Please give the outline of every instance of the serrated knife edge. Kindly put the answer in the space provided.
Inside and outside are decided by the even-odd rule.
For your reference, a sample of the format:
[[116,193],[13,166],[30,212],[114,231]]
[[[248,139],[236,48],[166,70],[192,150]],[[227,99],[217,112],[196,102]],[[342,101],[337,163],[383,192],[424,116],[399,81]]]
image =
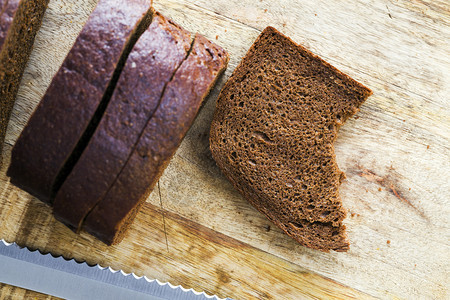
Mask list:
[[[111,287],[116,287],[114,295],[118,296],[116,299],[120,298],[121,293],[125,294],[129,292],[134,292],[133,299],[137,299],[138,294],[143,294],[138,298],[147,299],[152,296],[155,299],[191,299],[195,300],[206,299],[222,299],[215,295],[209,295],[204,292],[199,292],[192,289],[186,289],[180,285],[175,286],[167,282],[162,282],[157,279],[150,279],[145,276],[138,276],[133,273],[128,273],[99,265],[90,266],[85,262],[78,262],[73,259],[68,260],[61,256],[56,257],[49,253],[44,254],[37,250],[31,250],[25,247],[21,247],[15,243],[9,243],[1,238],[0,249],[0,260],[2,255],[6,263],[6,258],[18,260],[15,262],[9,261],[11,268],[26,263],[31,264],[30,267],[34,265],[62,272],[60,277],[65,277],[65,274],[71,274],[71,276],[78,276],[79,282],[84,282],[85,285],[94,285],[96,281],[100,287],[106,284]],[[12,282],[7,282],[8,271],[3,268],[0,272],[0,281],[14,285],[21,286]],[[47,288],[45,291],[39,291],[52,295],[72,299],[76,298],[65,295],[50,293]],[[62,286],[55,287],[55,291]],[[53,271],[49,276],[55,275]],[[51,285],[51,281],[46,283]],[[86,282],[87,279],[92,282]],[[23,268],[27,268],[24,264]],[[78,277],[74,277],[76,281]],[[26,278],[19,278],[23,280]],[[32,289],[38,291],[36,288]]]

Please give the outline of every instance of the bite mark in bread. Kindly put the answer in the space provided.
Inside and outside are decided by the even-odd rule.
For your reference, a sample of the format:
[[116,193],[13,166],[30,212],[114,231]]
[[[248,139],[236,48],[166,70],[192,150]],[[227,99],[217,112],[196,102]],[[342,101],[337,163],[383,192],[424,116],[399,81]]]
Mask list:
[[257,39],[221,91],[211,127],[210,144],[213,157],[224,174],[244,197],[270,220],[304,246],[325,251],[348,251],[349,243],[342,222],[346,215],[339,196],[338,188],[345,175],[339,169],[336,162],[333,145],[337,136],[338,129],[349,117],[353,115],[372,92],[368,89],[271,27],[267,27]]

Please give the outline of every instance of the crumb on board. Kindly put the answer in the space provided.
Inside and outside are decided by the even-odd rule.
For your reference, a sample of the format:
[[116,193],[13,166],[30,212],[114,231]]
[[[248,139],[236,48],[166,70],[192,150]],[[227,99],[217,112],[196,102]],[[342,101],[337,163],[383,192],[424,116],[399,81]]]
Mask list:
[[266,225],[265,228],[266,232],[269,232],[271,230],[271,226],[270,225]]
[[430,145],[427,145],[427,149],[431,148],[430,147]]
[[357,214],[353,212],[352,212],[351,215],[351,217],[353,217]]
[[388,239],[386,243],[389,245],[390,245],[391,241],[389,240]]
[[376,248],[376,250],[380,250],[380,248]]
[[266,9],[264,9],[264,13],[267,13],[268,10]]
[[411,190],[411,188],[408,189]]
[[215,40],[218,40],[219,36],[217,34],[215,38],[217,39]]
[[380,187],[379,186],[378,191],[382,191],[382,188]]

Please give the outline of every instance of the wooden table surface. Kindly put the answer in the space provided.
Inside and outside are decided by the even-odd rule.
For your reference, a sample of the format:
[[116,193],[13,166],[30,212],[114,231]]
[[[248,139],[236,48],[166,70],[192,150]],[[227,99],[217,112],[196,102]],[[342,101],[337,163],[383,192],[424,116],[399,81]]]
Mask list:
[[[10,158],[11,148],[63,60],[95,4],[95,0],[51,0],[22,83],[5,142],[4,164],[0,172],[0,238],[46,252],[115,268],[224,297],[239,299],[370,298],[399,299],[448,299],[450,282],[449,220],[450,176],[450,7],[449,1],[413,0],[347,0],[260,1],[252,0],[155,0],[155,8],[192,32],[198,31],[227,49],[231,55],[228,70],[209,97],[205,106],[122,243],[109,248],[86,234],[76,235],[53,218],[49,207],[11,185],[5,174]],[[374,91],[359,113],[341,128],[336,145],[337,164],[348,175],[339,192],[350,214],[345,221],[351,242],[349,253],[323,253],[302,247],[274,226],[243,199],[219,171],[209,152],[208,132],[218,92],[262,29],[272,25]],[[28,292],[0,284],[0,296],[21,295]]]

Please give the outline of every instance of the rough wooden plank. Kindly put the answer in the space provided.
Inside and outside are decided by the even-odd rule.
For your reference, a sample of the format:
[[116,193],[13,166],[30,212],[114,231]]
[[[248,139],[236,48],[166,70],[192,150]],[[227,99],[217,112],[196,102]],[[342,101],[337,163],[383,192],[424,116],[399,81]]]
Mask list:
[[[156,7],[189,30],[201,32],[227,49],[231,56],[230,66],[225,77],[214,91],[161,181],[162,204],[164,209],[227,235],[353,287],[382,298],[400,297],[411,298],[444,298],[448,295],[449,261],[448,196],[450,192],[450,114],[447,109],[449,85],[448,39],[439,38],[448,32],[449,8],[443,1],[398,1],[387,4],[393,19],[385,11],[382,3],[371,1],[353,1],[342,7],[339,1],[323,2],[306,1],[290,3],[279,1],[267,2],[241,1],[237,4],[220,0],[215,2],[162,0],[155,3]],[[362,108],[356,119],[349,120],[341,130],[336,149],[339,166],[347,173],[348,178],[340,190],[346,206],[355,214],[347,219],[353,249],[347,254],[323,254],[299,246],[275,228],[235,192],[214,164],[208,149],[208,130],[218,91],[263,27],[274,24],[293,38],[373,89],[375,93]],[[24,78],[8,133],[4,169],[0,171],[0,234],[41,249],[54,250],[67,256],[93,262],[112,263],[127,270],[174,280],[179,283],[190,282],[211,291],[218,290],[223,293],[218,275],[209,281],[211,274],[203,275],[201,284],[191,280],[202,270],[188,257],[176,257],[172,263],[186,260],[192,263],[180,274],[168,269],[165,238],[161,227],[161,216],[147,213],[150,206],[146,207],[134,225],[127,240],[116,248],[105,248],[86,235],[76,237],[52,219],[47,208],[9,185],[4,176],[11,147],[62,61],[94,4],[94,0],[73,1],[53,0],[49,9]],[[167,222],[169,252],[172,239],[178,241],[180,237],[170,231],[171,220]],[[237,281],[249,281],[248,273],[233,274]],[[154,192],[148,200],[156,206],[160,206],[160,200]],[[134,258],[122,258],[121,253],[134,253]],[[373,36],[362,36],[365,26]],[[380,37],[380,46],[368,38]],[[266,261],[278,260],[273,256],[263,257]],[[259,17],[252,16],[254,10],[262,11]],[[156,271],[150,267],[157,259]],[[270,285],[259,290],[272,290]],[[283,19],[291,21],[283,27]],[[237,287],[232,288],[240,293],[245,293]],[[273,272],[284,272],[274,267]]]
[[[127,237],[120,245],[109,247],[85,233],[80,236],[75,234],[53,218],[49,207],[11,186],[1,174],[2,184],[0,210],[1,237],[8,241],[15,241],[20,245],[66,257],[123,270],[163,281],[169,281],[173,284],[205,291],[209,294],[216,294],[222,297],[231,297],[235,299],[277,299],[284,297],[295,299],[308,299],[327,298],[334,296],[340,299],[372,299],[367,295],[345,286],[303,268],[203,226],[171,212],[166,211],[147,203],[139,214]],[[9,195],[3,194],[9,190]]]
[[[449,136],[450,128],[448,110],[443,110],[446,100],[433,93],[426,97],[385,82],[385,78],[375,77],[347,67],[348,72],[358,79],[362,78],[376,92],[363,107],[357,117],[349,121],[341,130],[336,147],[339,166],[347,173],[348,179],[341,188],[342,197],[351,214],[347,221],[353,246],[349,255],[333,254],[322,254],[300,247],[271,226],[267,220],[242,200],[216,168],[209,153],[208,130],[214,107],[213,101],[208,102],[161,180],[162,197],[164,207],[217,230],[326,275],[381,297],[392,294],[414,296],[441,297],[447,294],[448,272],[441,272],[444,265],[448,271],[447,255],[449,248],[448,239],[441,239],[449,234],[447,218],[449,211],[448,200],[444,196],[450,192]],[[160,8],[191,30],[202,30],[205,25],[209,39],[219,34],[218,40],[231,52],[231,61],[227,76],[243,55],[259,32],[253,28],[243,27],[241,23],[202,9],[195,5],[166,1]],[[342,53],[338,59],[350,54]],[[432,250],[434,255],[424,255]],[[412,43],[410,50],[417,50]],[[266,233],[268,226],[273,230]]]
[[[123,248],[116,250],[106,247],[86,235],[80,237],[73,234],[54,220],[46,206],[10,185],[5,176],[7,161],[1,171],[1,182],[0,231],[2,237],[28,246],[68,257],[73,257],[93,263],[100,263],[118,268],[168,280],[188,286],[191,280],[196,287],[214,292],[221,290],[228,291],[223,282],[229,280],[226,273],[215,270],[213,280],[203,275],[204,281],[192,279],[202,274],[197,270],[200,260],[204,265],[204,270],[214,269],[215,265],[203,260],[202,251],[196,256],[188,252],[182,257],[178,257],[170,264],[164,261],[166,246],[160,212],[135,223],[143,226],[137,231],[138,235],[149,236],[147,240],[142,240],[131,233],[129,239],[136,241],[132,243],[122,242]],[[10,149],[29,116],[43,94],[51,78],[58,68],[93,6],[93,1],[76,4],[65,1],[53,1],[39,36],[37,44],[24,78],[15,113],[11,124],[5,153],[9,160]],[[316,284],[314,278],[322,278],[323,284],[317,295],[341,294],[360,298],[365,296],[357,292],[332,282],[321,277],[302,270],[299,274],[305,274],[300,283],[309,289],[304,289],[300,286],[292,286],[291,282],[288,291],[294,295],[303,293],[311,298],[316,292],[310,284]],[[170,236],[181,243],[180,248],[189,244],[186,240],[186,236],[196,241],[196,236],[186,232],[180,238],[177,234],[181,231],[176,220],[172,222],[167,218],[167,230],[177,228]],[[264,295],[264,289],[256,283],[256,290],[246,292],[267,297],[274,295],[281,295],[284,290],[271,292],[271,286],[267,287],[268,293]],[[261,261],[272,260],[282,261],[284,267],[291,265],[290,273],[299,269],[295,265],[279,260],[251,247],[253,256],[260,252],[265,256]],[[237,297],[244,292],[239,286],[241,281],[245,283],[250,279],[244,276],[234,275],[236,279],[232,286],[237,292],[231,294]],[[191,262],[190,268],[181,273],[172,266],[187,261]],[[235,264],[234,268],[247,272],[258,273],[257,269],[249,270]],[[149,256],[161,260],[159,266],[148,260]],[[272,272],[282,277],[284,272],[272,267]],[[154,227],[158,229],[156,236],[148,233]],[[105,258],[104,251],[113,251],[113,255]],[[221,241],[216,239],[219,245],[213,247],[214,251],[221,246]],[[279,283],[280,289],[286,289],[284,283]],[[149,250],[141,245],[152,245]],[[76,10],[79,14],[65,13]],[[123,259],[123,253],[128,253],[128,257]],[[155,248],[155,241],[160,244]],[[197,287],[194,282],[201,282]],[[56,39],[58,44],[52,45]],[[59,10],[64,13],[59,15]],[[214,232],[211,236],[217,236]],[[247,258],[241,257],[241,261]]]
[[363,73],[428,98],[432,95],[447,96],[450,90],[446,82],[450,81],[448,53],[450,45],[449,39],[444,37],[450,36],[450,12],[448,1],[412,1],[408,0],[390,1],[354,0],[343,2],[337,1],[291,1],[287,0],[269,1],[237,0],[233,1],[225,0],[214,1],[204,0],[188,0],[183,2],[197,6],[199,10],[205,8],[253,27],[261,30],[270,24],[279,28],[314,52],[319,54],[351,74]]
[[14,286],[2,283],[0,283],[0,300],[9,299],[7,300],[23,299],[46,300],[51,300],[62,299],[60,298],[59,298],[47,295],[33,291]]

